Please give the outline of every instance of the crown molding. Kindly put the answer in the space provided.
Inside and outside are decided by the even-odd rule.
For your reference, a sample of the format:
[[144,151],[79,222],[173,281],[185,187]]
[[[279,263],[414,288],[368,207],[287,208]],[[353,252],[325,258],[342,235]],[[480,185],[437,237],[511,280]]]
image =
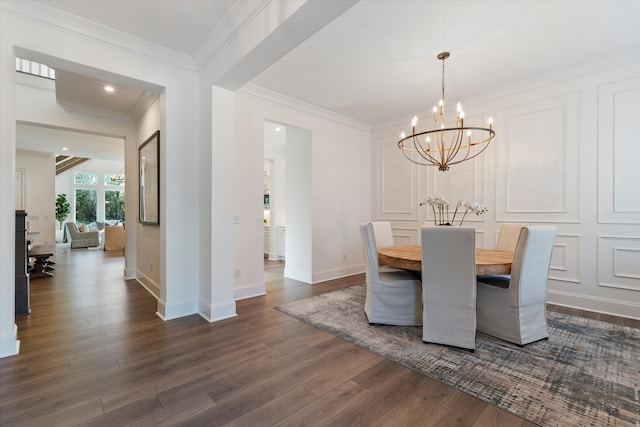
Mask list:
[[58,101],[57,103],[67,112],[77,113],[89,115],[115,120],[130,122],[134,121],[130,114],[118,112],[111,110],[93,107],[86,106],[68,102],[62,102]]
[[133,119],[135,121],[141,118],[156,100],[160,96],[156,93],[145,91],[138,100],[130,113],[130,115]]
[[271,2],[271,0],[246,0],[242,1],[237,1],[232,8],[214,29],[210,32],[206,38],[194,53],[193,58],[197,70],[201,71],[214,62],[242,33]]
[[369,124],[315,105],[302,101],[262,87],[249,83],[243,86],[238,92],[269,101],[291,109],[314,115],[334,122],[367,132],[371,132],[371,128]]
[[86,19],[70,14],[49,6],[44,3],[31,0],[13,1],[3,0],[0,4],[0,8],[2,12],[53,30],[65,32],[84,39],[111,47],[131,54],[145,57],[175,67],[191,71],[197,71],[193,59],[189,56],[113,29]]

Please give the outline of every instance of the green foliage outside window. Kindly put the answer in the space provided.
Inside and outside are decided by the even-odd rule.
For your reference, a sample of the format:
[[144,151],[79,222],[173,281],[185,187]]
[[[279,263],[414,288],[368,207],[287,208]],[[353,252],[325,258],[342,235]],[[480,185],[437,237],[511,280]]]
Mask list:
[[97,190],[77,189],[75,190],[76,200],[76,222],[82,224],[88,224],[96,221],[97,215]]
[[125,207],[124,192],[115,190],[105,190],[105,220],[113,220],[124,221],[124,213]]

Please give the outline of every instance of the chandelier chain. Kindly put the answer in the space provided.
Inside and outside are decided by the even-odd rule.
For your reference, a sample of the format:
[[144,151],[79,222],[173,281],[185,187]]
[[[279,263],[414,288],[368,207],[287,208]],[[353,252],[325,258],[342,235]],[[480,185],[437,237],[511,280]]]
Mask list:
[[441,98],[444,103],[445,100],[445,62],[446,58],[444,56],[442,59],[442,93]]

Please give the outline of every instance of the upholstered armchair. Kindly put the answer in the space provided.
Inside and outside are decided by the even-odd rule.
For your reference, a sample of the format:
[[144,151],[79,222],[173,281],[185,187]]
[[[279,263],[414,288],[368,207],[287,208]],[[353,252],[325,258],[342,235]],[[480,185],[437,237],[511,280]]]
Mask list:
[[100,231],[97,230],[93,231],[81,231],[77,224],[74,222],[68,222],[66,223],[68,235],[71,239],[71,248],[77,248],[96,247],[100,246]]

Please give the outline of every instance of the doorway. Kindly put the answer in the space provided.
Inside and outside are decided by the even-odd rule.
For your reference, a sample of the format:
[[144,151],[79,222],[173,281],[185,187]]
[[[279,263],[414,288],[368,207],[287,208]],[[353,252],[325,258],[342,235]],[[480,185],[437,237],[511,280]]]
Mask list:
[[311,161],[311,134],[309,130],[270,121],[264,121],[264,211],[265,233],[264,238],[266,258],[270,261],[284,261],[284,276],[311,284],[312,270],[312,214]]

